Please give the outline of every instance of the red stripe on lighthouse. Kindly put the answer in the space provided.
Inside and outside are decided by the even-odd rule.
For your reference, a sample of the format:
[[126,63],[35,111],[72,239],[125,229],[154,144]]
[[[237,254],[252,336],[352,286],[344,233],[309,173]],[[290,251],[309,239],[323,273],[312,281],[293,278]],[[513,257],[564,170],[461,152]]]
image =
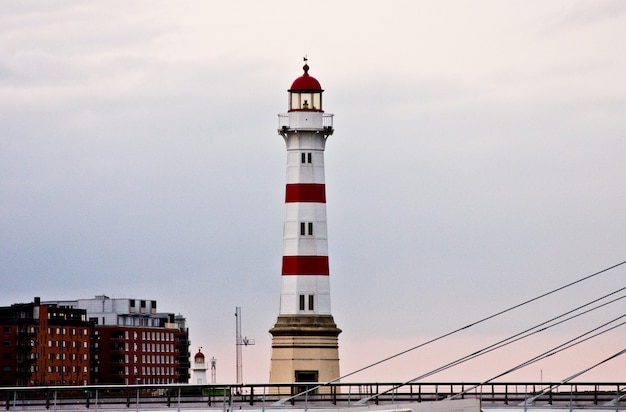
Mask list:
[[283,256],[282,271],[282,275],[329,275],[329,265],[328,256]]
[[286,203],[297,202],[307,202],[326,203],[325,192],[325,184],[310,184],[298,183],[296,184],[286,184],[286,197],[285,199]]

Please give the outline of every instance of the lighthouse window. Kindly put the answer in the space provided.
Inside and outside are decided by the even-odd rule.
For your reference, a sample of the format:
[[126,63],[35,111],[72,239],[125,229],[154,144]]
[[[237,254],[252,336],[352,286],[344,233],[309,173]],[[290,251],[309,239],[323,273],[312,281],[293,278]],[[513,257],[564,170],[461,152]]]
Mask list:
[[310,311],[314,310],[314,295],[299,295],[299,310],[301,311],[310,310]]
[[313,222],[301,222],[300,225],[300,235],[303,236],[312,236],[313,234]]
[[307,163],[311,164],[312,162],[312,153],[302,153],[301,156],[301,163],[303,164]]

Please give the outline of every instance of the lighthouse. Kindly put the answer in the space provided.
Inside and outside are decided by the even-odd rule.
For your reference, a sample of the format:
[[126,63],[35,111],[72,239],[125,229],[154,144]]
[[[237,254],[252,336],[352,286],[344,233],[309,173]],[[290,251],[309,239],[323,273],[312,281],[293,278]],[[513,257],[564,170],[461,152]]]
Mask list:
[[273,328],[269,331],[272,336],[272,349],[270,382],[277,383],[310,382],[325,382],[337,379],[339,375],[338,336],[342,331],[335,325],[331,310],[324,163],[324,151],[327,138],[333,134],[333,115],[323,111],[322,95],[323,91],[319,82],[309,74],[309,68],[305,58],[304,73],[294,80],[288,92],[289,97],[288,112],[280,114],[278,132],[285,141],[287,153],[287,164],[285,198],[285,217],[283,229],[283,248],[279,315]]
[[192,369],[192,375],[191,384],[208,384],[206,372],[207,370],[204,354],[201,351],[201,347],[195,355],[194,354],[194,359]]

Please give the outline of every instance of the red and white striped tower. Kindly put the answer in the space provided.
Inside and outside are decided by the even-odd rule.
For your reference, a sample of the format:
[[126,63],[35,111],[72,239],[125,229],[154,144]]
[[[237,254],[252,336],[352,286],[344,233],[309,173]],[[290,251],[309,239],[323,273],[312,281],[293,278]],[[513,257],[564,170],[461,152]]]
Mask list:
[[339,378],[338,336],[342,331],[337,327],[331,314],[324,167],[324,152],[326,140],[333,132],[333,115],[325,113],[322,108],[322,89],[320,83],[308,73],[310,67],[306,63],[303,68],[304,74],[296,79],[289,90],[289,113],[279,114],[279,133],[285,140],[287,152],[286,210],[283,235],[282,279],[279,316],[275,325],[270,331],[273,337],[270,382],[324,382]]

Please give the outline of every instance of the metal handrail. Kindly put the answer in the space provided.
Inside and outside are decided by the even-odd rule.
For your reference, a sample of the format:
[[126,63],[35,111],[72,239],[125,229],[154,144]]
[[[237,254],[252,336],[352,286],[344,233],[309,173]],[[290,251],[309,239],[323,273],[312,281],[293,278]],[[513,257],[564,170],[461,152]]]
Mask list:
[[[140,408],[140,407],[177,404],[184,408],[201,405],[207,406],[221,404],[235,405],[240,409],[252,408],[256,406],[276,403],[288,397],[284,407],[310,405],[331,407],[338,405],[346,407],[357,406],[360,400],[371,396],[373,386],[378,391],[399,385],[392,382],[386,383],[376,382],[338,383],[320,384],[319,390],[304,394],[304,390],[318,384],[314,383],[282,383],[206,385],[172,384],[58,386],[18,387],[0,387],[0,405],[8,410],[49,408],[53,401],[55,410],[70,409],[82,404],[95,409],[111,409],[119,406]],[[534,405],[575,406],[583,405],[592,406],[610,405],[618,411],[624,403],[625,382],[571,382],[567,384],[539,382],[496,382],[481,385],[462,396],[466,399],[471,398],[480,400],[483,406],[519,405],[532,396]],[[408,384],[397,388],[385,395],[377,396],[369,402],[377,404],[393,404],[413,402],[441,401],[453,393],[459,393],[473,383],[469,382],[421,382]],[[304,396],[292,396],[302,392]]]

